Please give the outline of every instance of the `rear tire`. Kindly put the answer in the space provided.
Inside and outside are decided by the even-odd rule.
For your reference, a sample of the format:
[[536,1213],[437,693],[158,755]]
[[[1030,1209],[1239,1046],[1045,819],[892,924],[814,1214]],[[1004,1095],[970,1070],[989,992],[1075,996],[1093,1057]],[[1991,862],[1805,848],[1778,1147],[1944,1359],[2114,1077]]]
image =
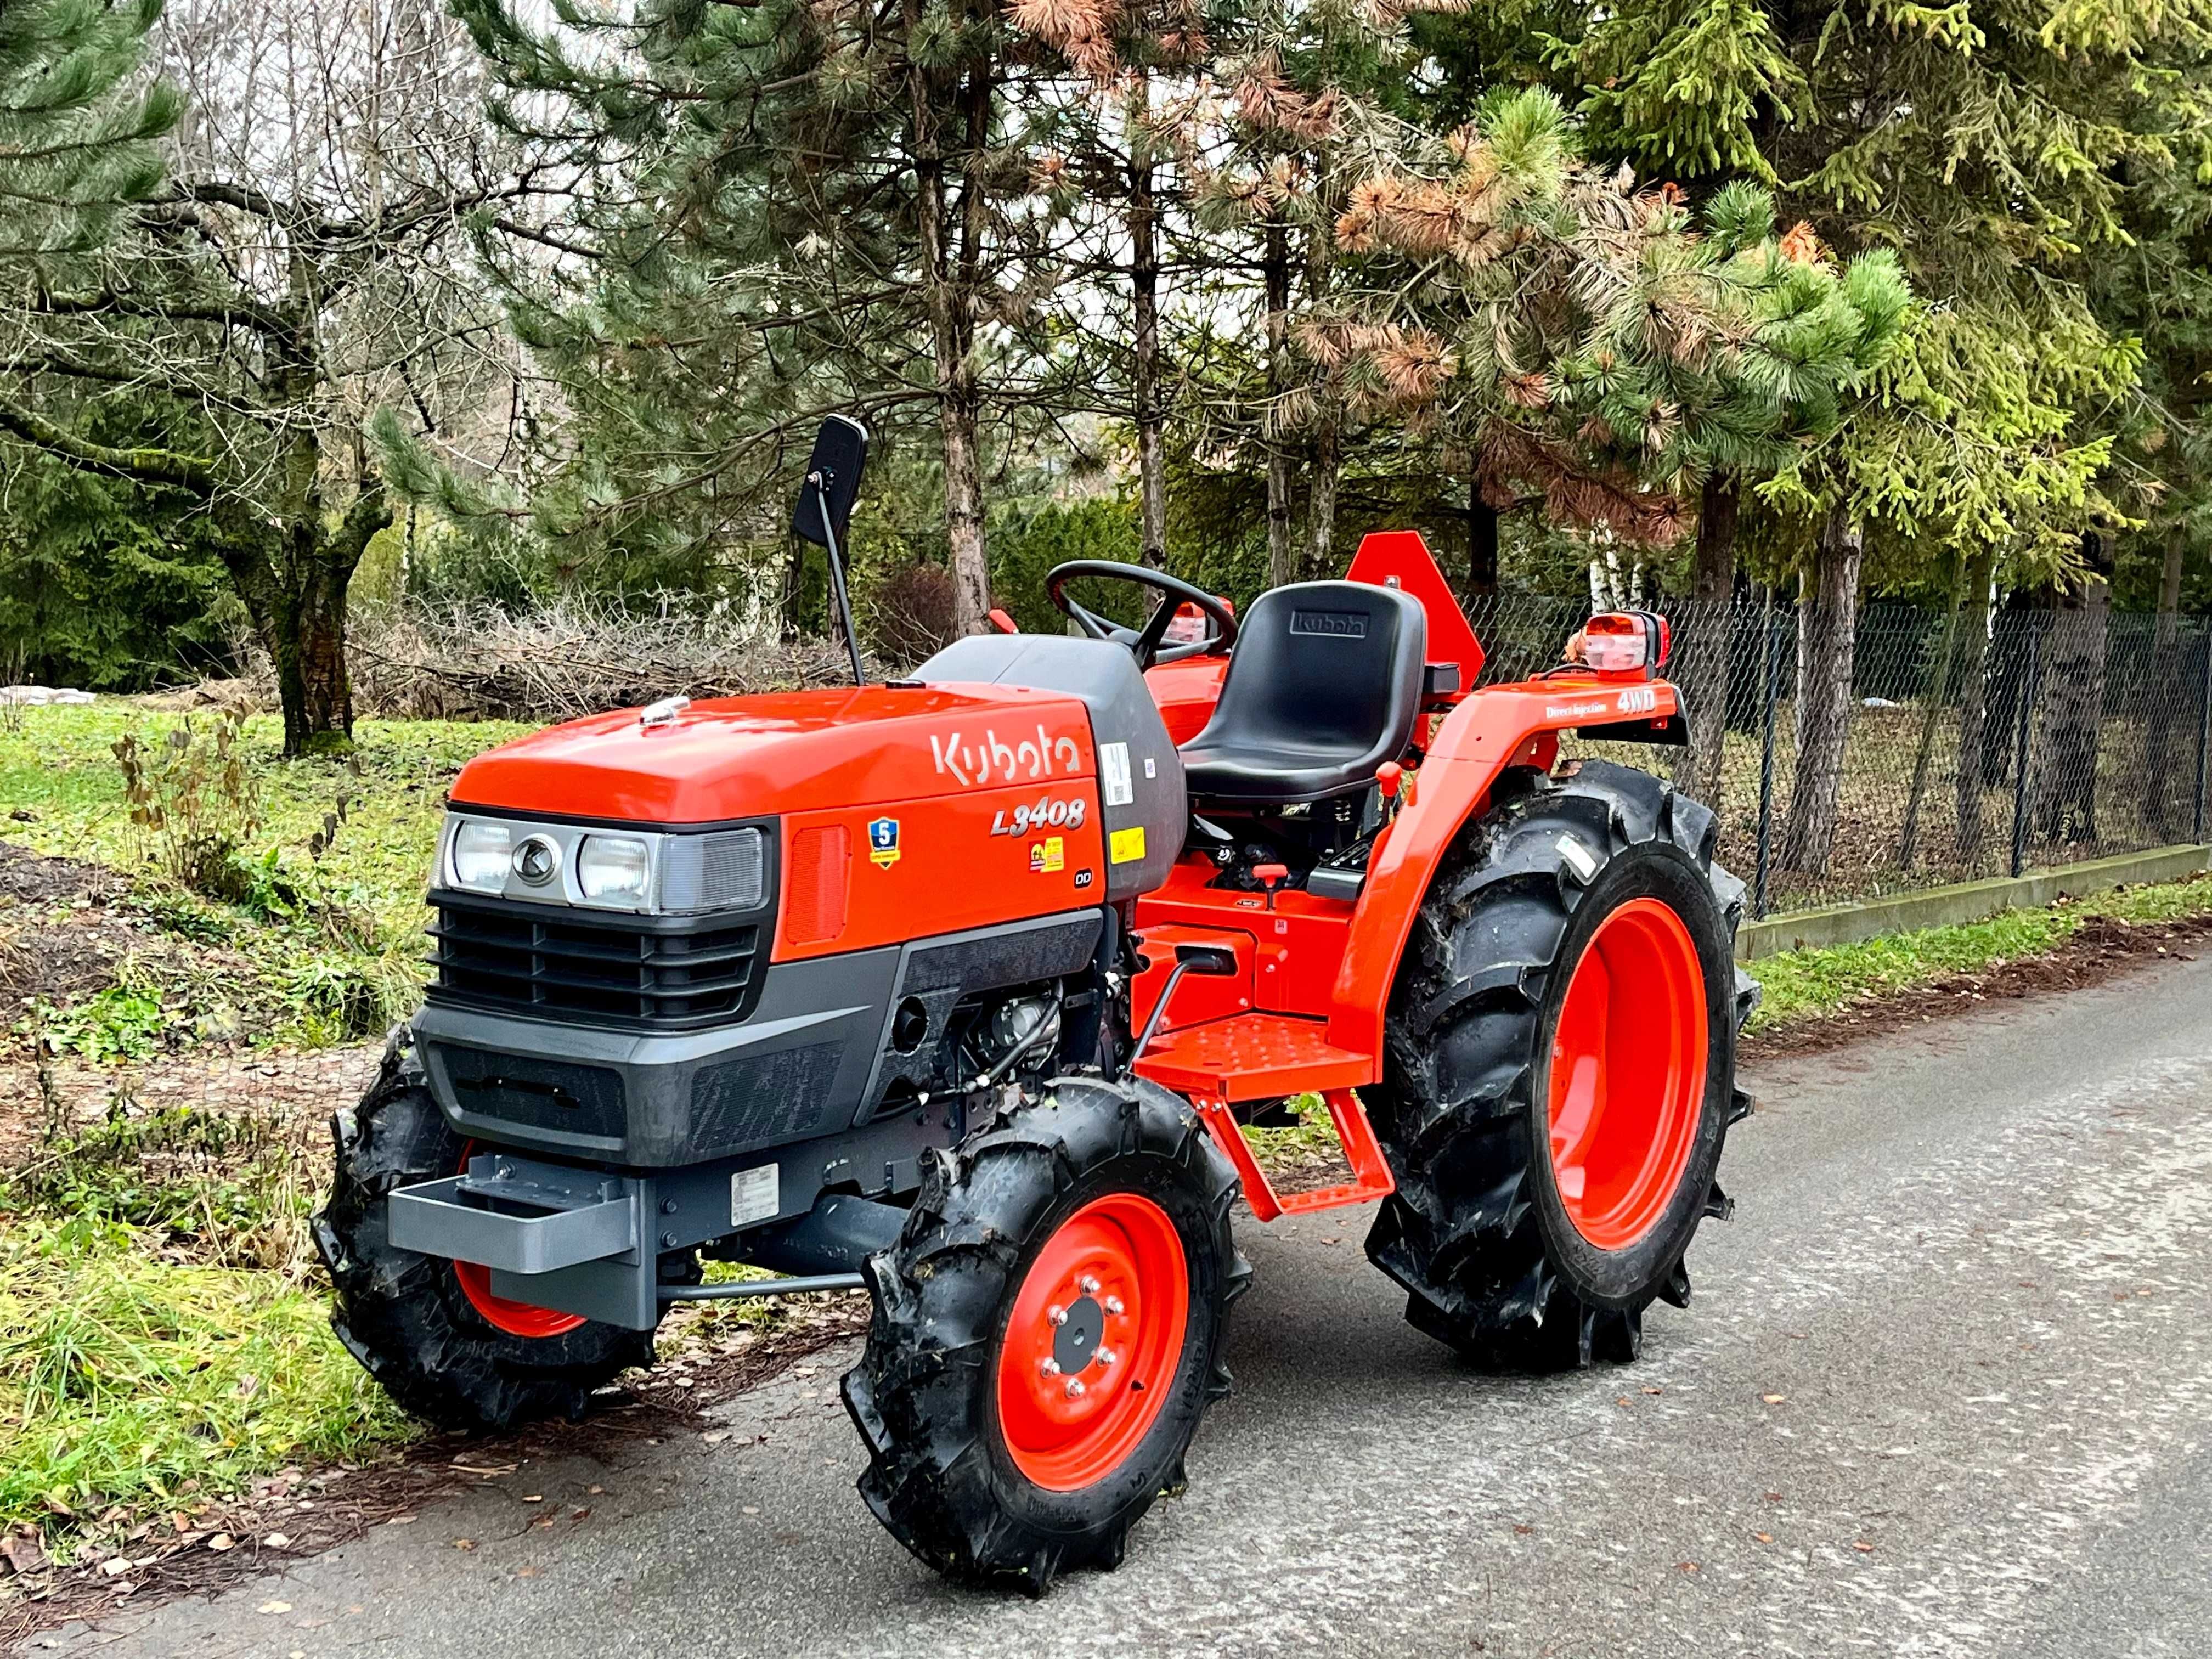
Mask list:
[[[377,1076],[356,1108],[333,1116],[336,1176],[325,1209],[313,1221],[313,1235],[337,1292],[331,1324],[343,1344],[404,1410],[444,1428],[505,1431],[534,1419],[580,1416],[592,1393],[625,1370],[653,1363],[653,1334],[567,1318],[489,1297],[488,1282],[465,1285],[462,1264],[398,1248],[387,1237],[386,1198],[393,1188],[453,1175],[463,1163],[466,1143],[447,1124],[402,1034],[394,1034]],[[487,1307],[511,1328],[494,1323]]]
[[1398,1182],[1368,1238],[1368,1255],[1408,1291],[1408,1321],[1483,1364],[1540,1371],[1638,1357],[1644,1310],[1655,1298],[1686,1307],[1691,1287],[1683,1257],[1700,1222],[1729,1209],[1715,1177],[1727,1130],[1749,1107],[1734,1085],[1735,1034],[1757,1002],[1757,987],[1732,963],[1742,884],[1712,862],[1713,815],[1653,775],[1594,760],[1557,779],[1525,769],[1501,778],[1492,811],[1462,833],[1419,913],[1387,1012],[1384,1082],[1364,1095]]
[[859,1490],[879,1521],[923,1562],[958,1580],[1010,1582],[1040,1595],[1063,1568],[1119,1565],[1127,1531],[1158,1497],[1184,1486],[1184,1455],[1208,1406],[1230,1386],[1219,1358],[1229,1304],[1251,1278],[1230,1236],[1237,1177],[1188,1103],[1150,1084],[1060,1078],[960,1147],[935,1158],[899,1243],[867,1263],[875,1307],[864,1357],[843,1381],[844,1401],[872,1456]]

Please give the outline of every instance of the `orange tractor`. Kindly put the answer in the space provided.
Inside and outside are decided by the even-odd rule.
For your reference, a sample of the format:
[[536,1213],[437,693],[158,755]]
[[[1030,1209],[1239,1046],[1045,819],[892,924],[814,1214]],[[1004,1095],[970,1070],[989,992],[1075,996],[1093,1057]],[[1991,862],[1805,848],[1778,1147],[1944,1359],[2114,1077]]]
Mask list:
[[[1239,617],[1218,598],[1150,568],[1091,562],[1060,567],[1048,586],[1075,635],[966,637],[896,682],[847,688],[652,706],[553,727],[479,756],[453,787],[432,886],[435,980],[360,1105],[337,1116],[337,1186],[316,1226],[346,1345],[402,1405],[440,1423],[498,1427],[563,1412],[651,1354],[655,1324],[678,1301],[866,1286],[872,1322],[842,1393],[871,1459],[860,1491],[884,1525],[921,1559],[955,1576],[1045,1587],[1060,1569],[1118,1563],[1128,1527],[1182,1476],[1200,1417],[1230,1385],[1220,1359],[1227,1310],[1252,1276],[1231,1237],[1239,1195],[1255,1219],[1379,1201],[1367,1253],[1407,1293],[1411,1322],[1480,1363],[1550,1368],[1635,1358],[1648,1304],[1689,1301],[1684,1254],[1702,1219],[1726,1210],[1715,1176],[1727,1131],[1748,1106],[1733,1085],[1736,1034],[1757,994],[1731,960],[1741,885],[1713,863],[1714,816],[1652,775],[1605,762],[1560,763],[1560,736],[1679,744],[1685,725],[1656,616],[1592,616],[1565,665],[1531,681],[1474,690],[1483,652],[1418,534],[1370,535],[1345,578],[1271,590]],[[1242,1133],[1317,1094],[1340,1137],[1351,1179],[1320,1190],[1278,1193]],[[833,419],[817,446],[794,528],[826,547],[843,612],[839,538],[866,454],[860,428]],[[1140,629],[1112,623],[1070,592],[1078,579],[1133,583],[1158,597]],[[752,1263],[787,1276],[705,1279],[705,1261]]]

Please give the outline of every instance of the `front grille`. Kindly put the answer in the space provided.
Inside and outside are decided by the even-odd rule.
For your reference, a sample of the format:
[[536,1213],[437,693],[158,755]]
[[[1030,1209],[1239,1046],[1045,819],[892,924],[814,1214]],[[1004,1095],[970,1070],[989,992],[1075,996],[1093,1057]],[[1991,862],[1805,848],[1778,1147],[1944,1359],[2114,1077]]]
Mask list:
[[742,1018],[750,1011],[766,969],[764,920],[659,932],[631,921],[578,920],[574,911],[440,903],[434,927],[433,999],[558,1018],[665,1027],[686,1027]]

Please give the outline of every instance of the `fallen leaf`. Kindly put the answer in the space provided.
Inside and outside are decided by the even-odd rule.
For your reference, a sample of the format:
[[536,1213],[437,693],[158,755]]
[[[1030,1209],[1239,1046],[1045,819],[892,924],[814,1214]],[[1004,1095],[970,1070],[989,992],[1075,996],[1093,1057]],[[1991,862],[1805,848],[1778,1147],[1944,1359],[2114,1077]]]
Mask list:
[[531,1494],[521,1497],[520,1501],[526,1504],[538,1504],[544,1501],[542,1494]]
[[1533,1533],[1534,1529],[1532,1525],[1522,1523],[1514,1523],[1512,1529],[1516,1534],[1527,1535]]
[[1863,1540],[1854,1540],[1853,1548],[1861,1553],[1872,1553],[1875,1550],[1875,1547],[1872,1542]]
[[1787,1396],[1778,1393],[1771,1393],[1762,1395],[1763,1401],[1770,1405],[1778,1405],[1785,1402]]
[[49,1565],[49,1559],[37,1534],[33,1533],[13,1533],[0,1540],[0,1559],[15,1574],[27,1575],[40,1571]]
[[456,1549],[465,1552],[473,1552],[477,1547],[477,1540],[466,1538],[460,1538],[453,1540],[453,1546]]
[[215,1553],[224,1553],[235,1547],[236,1540],[226,1532],[219,1532],[210,1536],[206,1541],[206,1547]]
[[581,1507],[572,1511],[570,1518],[574,1522],[583,1522],[592,1513],[589,1507]]
[[587,1495],[603,1495],[606,1489],[602,1486],[594,1484],[587,1486]]
[[1678,1570],[1686,1573],[1695,1573],[1700,1571],[1698,1564],[1692,1561],[1683,1561],[1676,1564]]
[[1770,1502],[1782,1502],[1784,1495],[1778,1492],[1769,1491],[1764,1494],[1765,1499]]
[[761,1513],[759,1506],[752,1505],[744,1505],[741,1511],[747,1515],[757,1515]]
[[418,1517],[411,1514],[404,1514],[391,1517],[386,1524],[392,1526],[398,1526],[413,1523]]
[[520,1577],[534,1577],[539,1576],[541,1570],[535,1566],[526,1566],[518,1570],[516,1576]]
[[1617,1399],[1616,1402],[1617,1406],[1624,1408],[1631,1406],[1632,1402],[1628,1396],[1621,1396]]
[[1770,1544],[1774,1541],[1771,1534],[1765,1532],[1755,1532],[1753,1535],[1756,1541],[1765,1544]]
[[262,1604],[257,1608],[257,1612],[263,1614],[280,1614],[292,1611],[292,1603],[282,1601],[270,1601]]
[[131,1571],[136,1564],[126,1557],[118,1556],[109,1559],[101,1565],[100,1570],[103,1574],[109,1577],[118,1577]]
[[1648,1386],[1642,1389],[1642,1393],[1647,1395],[1660,1395],[1664,1392],[1660,1387]]
[[289,1547],[291,1541],[288,1534],[281,1532],[272,1532],[265,1536],[262,1541],[265,1547],[275,1549],[282,1549]]

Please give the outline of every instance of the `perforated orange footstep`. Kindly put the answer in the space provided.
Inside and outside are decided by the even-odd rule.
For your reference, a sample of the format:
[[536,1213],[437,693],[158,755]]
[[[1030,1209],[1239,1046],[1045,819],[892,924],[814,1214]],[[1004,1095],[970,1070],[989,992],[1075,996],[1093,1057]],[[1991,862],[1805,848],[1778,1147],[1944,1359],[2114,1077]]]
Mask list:
[[1194,1097],[1194,1102],[1239,1172],[1245,1197],[1256,1219],[1265,1222],[1284,1214],[1299,1214],[1375,1200],[1395,1192],[1395,1180],[1364,1110],[1351,1089],[1324,1091],[1322,1096],[1355,1179],[1352,1182],[1290,1194],[1278,1194],[1256,1162],[1226,1102],[1216,1098]]

